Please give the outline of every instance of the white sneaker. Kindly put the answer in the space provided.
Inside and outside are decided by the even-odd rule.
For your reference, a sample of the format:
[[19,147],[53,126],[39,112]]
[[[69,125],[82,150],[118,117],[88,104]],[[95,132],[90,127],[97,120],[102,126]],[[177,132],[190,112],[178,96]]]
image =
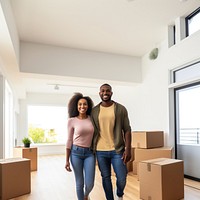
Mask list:
[[117,192],[116,189],[114,193],[115,199],[116,200],[123,200],[123,197],[119,197],[117,196]]

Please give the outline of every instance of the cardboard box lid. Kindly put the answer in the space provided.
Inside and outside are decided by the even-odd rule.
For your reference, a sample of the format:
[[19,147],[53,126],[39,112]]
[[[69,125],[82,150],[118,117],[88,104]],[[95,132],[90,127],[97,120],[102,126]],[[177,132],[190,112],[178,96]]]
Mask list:
[[30,161],[30,159],[24,158],[8,158],[6,159],[0,159],[0,164],[4,164],[16,162],[29,161]]
[[175,159],[165,158],[155,158],[157,159],[153,159],[141,161],[141,163],[144,163],[154,165],[160,165],[161,166],[175,163],[182,162],[184,161],[182,160]]
[[28,147],[20,146],[15,146],[14,149],[37,149],[37,147],[32,146]]
[[163,131],[159,131],[157,130],[155,131],[132,131],[133,135],[135,133],[159,133],[157,132],[161,133],[162,132],[163,134]]
[[140,161],[153,159],[160,158],[172,158],[173,152],[173,147],[163,147],[159,148],[147,149],[136,148],[135,151],[135,161],[140,162]]
[[170,151],[168,150],[172,151],[174,148],[171,146],[162,146],[164,147],[159,147],[147,149],[141,148],[135,148],[135,151],[140,152],[140,151],[144,152],[147,151],[145,152],[149,151],[147,152],[161,151]]

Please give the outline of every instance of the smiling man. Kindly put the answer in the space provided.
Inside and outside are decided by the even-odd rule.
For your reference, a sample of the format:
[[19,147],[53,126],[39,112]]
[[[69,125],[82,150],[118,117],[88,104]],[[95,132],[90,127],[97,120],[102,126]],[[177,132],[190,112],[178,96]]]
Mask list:
[[[91,119],[93,123],[94,127],[93,149],[96,153],[99,168],[101,172],[103,186],[105,194],[107,200],[114,200],[114,195],[115,195],[117,200],[123,200],[124,190],[126,183],[127,171],[126,164],[131,158],[131,128],[129,123],[128,112],[124,106],[112,100],[112,87],[108,84],[103,84],[100,88],[99,95],[102,101],[98,105],[93,108],[91,115]],[[116,185],[116,191],[113,196],[113,189],[111,179],[111,164],[113,168],[117,178]]]

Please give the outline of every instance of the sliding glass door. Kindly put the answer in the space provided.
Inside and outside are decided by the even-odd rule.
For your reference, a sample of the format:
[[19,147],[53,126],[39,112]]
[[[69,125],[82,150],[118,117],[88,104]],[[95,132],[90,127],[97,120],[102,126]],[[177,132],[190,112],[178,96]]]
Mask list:
[[184,87],[180,87],[175,89],[175,115],[176,123],[175,121],[176,137],[176,155],[177,159],[180,159],[184,161],[184,172],[186,176],[196,179],[200,180],[200,172],[199,168],[200,164],[200,83],[194,83],[196,84],[185,85]]

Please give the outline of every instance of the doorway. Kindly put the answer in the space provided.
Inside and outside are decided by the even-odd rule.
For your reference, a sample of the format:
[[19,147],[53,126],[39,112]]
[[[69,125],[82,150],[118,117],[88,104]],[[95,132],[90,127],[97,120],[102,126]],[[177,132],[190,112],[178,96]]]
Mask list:
[[175,102],[175,134],[176,158],[184,161],[184,173],[186,177],[194,179],[200,181],[200,171],[198,170],[200,165],[200,108],[200,82],[196,83],[177,88],[174,90]]

